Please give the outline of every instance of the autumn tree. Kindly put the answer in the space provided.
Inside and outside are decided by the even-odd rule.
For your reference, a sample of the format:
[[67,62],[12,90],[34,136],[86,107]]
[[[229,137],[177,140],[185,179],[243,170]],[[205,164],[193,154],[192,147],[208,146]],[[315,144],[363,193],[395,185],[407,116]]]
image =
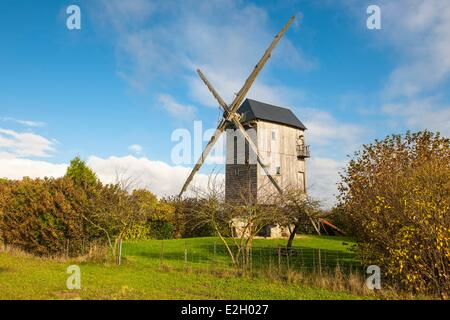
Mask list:
[[346,227],[361,243],[361,251],[367,263],[378,264],[386,277],[401,284],[404,288],[417,292],[435,292],[446,298],[450,290],[450,276],[449,272],[450,256],[450,140],[434,133],[424,131],[416,133],[407,132],[405,136],[396,135],[388,136],[384,140],[365,145],[362,150],[354,154],[347,167],[341,175],[341,181],[339,185],[339,209]]

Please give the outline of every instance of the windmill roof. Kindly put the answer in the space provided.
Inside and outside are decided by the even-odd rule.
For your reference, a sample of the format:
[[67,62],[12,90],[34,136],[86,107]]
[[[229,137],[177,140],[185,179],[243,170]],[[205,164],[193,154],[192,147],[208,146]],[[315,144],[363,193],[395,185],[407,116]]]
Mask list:
[[241,116],[241,122],[244,123],[254,120],[262,120],[272,122],[289,126],[301,129],[306,131],[306,128],[303,124],[290,109],[284,108],[254,100],[250,99],[246,99],[238,109],[237,111]]

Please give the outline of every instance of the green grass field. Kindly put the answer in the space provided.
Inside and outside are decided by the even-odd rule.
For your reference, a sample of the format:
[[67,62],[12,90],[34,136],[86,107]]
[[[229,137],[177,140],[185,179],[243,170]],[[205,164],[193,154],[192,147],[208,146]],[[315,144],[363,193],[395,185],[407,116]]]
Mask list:
[[[187,239],[158,241],[154,240],[130,242],[124,243],[123,250],[124,259],[121,267],[109,262],[82,262],[74,260],[36,258],[28,255],[13,253],[0,253],[0,298],[5,299],[359,299],[364,297],[345,291],[325,289],[262,275],[255,272],[253,276],[239,276],[232,272],[229,266],[229,260],[217,238],[195,238]],[[357,264],[350,249],[353,244],[349,238],[335,237],[302,236],[294,241],[294,247],[302,249],[302,255],[291,256],[288,267],[286,257],[282,257],[280,265],[276,247],[286,245],[286,240],[274,240],[258,239],[254,241],[253,263],[255,270],[263,270],[268,267],[286,272],[287,268],[294,270],[305,266],[317,268],[318,262],[316,254],[321,248],[320,262],[323,266],[336,264],[336,257],[340,264]],[[81,267],[81,290],[67,290],[66,285],[67,274],[65,269],[73,263]]]

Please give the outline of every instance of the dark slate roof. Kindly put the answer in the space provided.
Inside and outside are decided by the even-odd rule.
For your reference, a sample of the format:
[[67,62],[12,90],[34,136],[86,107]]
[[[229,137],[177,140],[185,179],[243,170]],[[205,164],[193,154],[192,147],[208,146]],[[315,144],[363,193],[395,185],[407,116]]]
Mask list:
[[239,108],[237,112],[241,114],[241,122],[245,123],[252,120],[263,120],[293,127],[301,129],[306,131],[306,127],[303,124],[295,115],[290,109],[280,107],[268,104],[254,100],[250,99],[246,99]]

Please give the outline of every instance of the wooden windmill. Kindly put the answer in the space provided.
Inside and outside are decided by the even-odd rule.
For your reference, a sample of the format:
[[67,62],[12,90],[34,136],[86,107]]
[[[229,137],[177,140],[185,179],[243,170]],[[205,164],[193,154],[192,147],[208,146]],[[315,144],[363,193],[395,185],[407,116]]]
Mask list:
[[[179,198],[185,192],[194,176],[199,170],[206,159],[210,151],[221,135],[227,128],[230,123],[241,133],[249,147],[254,153],[258,165],[263,169],[265,174],[277,191],[282,194],[283,190],[269,171],[268,167],[263,161],[263,159],[257,147],[249,135],[241,122],[241,115],[237,112],[243,101],[246,95],[250,89],[256,78],[270,57],[273,50],[286,31],[294,21],[295,16],[292,16],[283,28],[278,33],[253,70],[245,82],[243,86],[235,96],[233,102],[228,106],[204,75],[201,70],[197,69],[198,74],[209,90],[213,95],[223,110],[223,116],[216,129],[184,184],[179,194]],[[330,223],[322,218],[310,217],[310,220],[316,230],[320,235],[320,226],[324,224],[330,225]]]

